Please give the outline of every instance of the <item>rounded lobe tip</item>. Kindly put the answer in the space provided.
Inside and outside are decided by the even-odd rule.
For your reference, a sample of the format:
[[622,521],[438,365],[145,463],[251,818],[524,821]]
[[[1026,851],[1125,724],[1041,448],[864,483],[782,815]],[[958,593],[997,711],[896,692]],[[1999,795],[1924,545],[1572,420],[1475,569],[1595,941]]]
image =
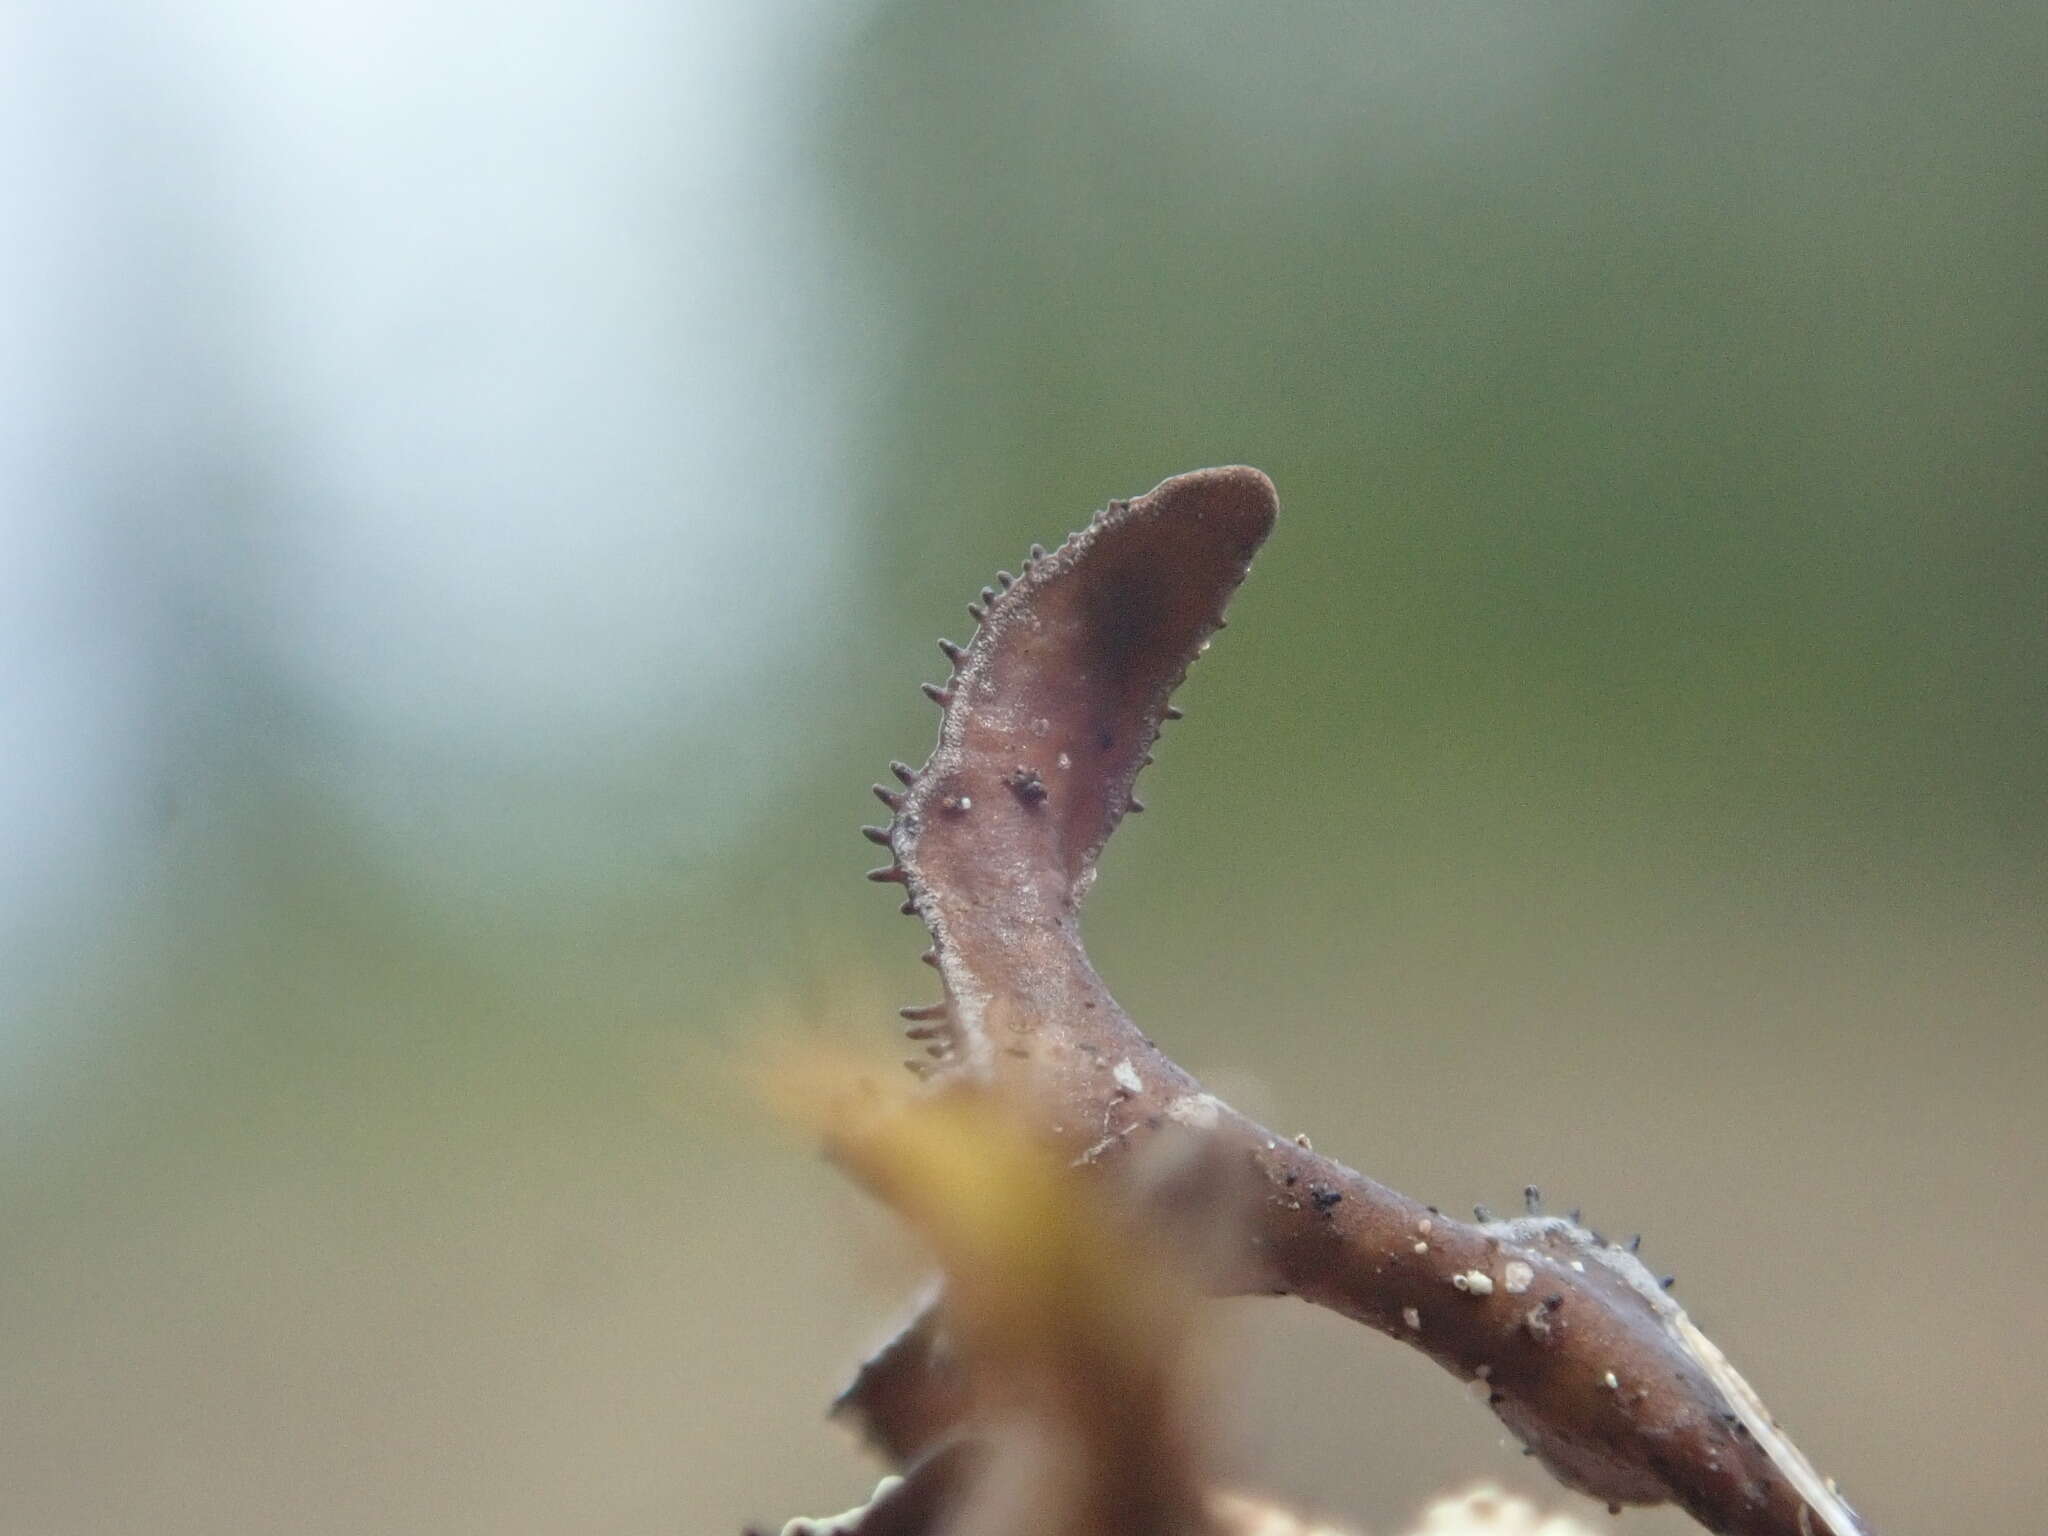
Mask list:
[[1142,499],[1167,516],[1188,516],[1231,524],[1249,541],[1262,541],[1272,529],[1279,510],[1277,493],[1271,479],[1258,469],[1240,464],[1191,471],[1165,479]]

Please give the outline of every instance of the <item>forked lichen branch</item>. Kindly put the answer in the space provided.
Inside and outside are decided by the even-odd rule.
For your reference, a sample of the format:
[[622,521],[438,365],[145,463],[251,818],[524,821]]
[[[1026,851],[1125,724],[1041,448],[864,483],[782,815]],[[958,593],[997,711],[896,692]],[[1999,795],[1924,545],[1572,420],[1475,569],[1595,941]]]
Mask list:
[[[1865,1527],[1775,1425],[1751,1391],[1630,1251],[1536,1208],[1516,1220],[1460,1222],[1246,1118],[1208,1094],[1125,1016],[1087,961],[1077,921],[1101,848],[1126,811],[1178,684],[1207,643],[1278,513],[1267,477],[1242,466],[1182,474],[1135,501],[1114,503],[1054,552],[1034,549],[1018,578],[1005,574],[969,608],[978,630],[966,646],[943,642],[952,676],[925,689],[944,711],[937,746],[921,770],[894,765],[902,790],[876,786],[894,819],[866,833],[892,856],[872,877],[906,886],[905,908],[929,927],[944,1001],[907,1010],[933,1093],[970,1081],[1027,1104],[1041,1134],[1088,1176],[1116,1179],[1167,1126],[1196,1131],[1245,1185],[1244,1237],[1219,1289],[1298,1294],[1422,1350],[1462,1380],[1483,1381],[1492,1410],[1562,1482],[1614,1505],[1677,1502],[1710,1530],[1753,1536],[1865,1536]],[[942,1364],[943,1301],[867,1364],[838,1405],[903,1465],[945,1443],[974,1407]]]

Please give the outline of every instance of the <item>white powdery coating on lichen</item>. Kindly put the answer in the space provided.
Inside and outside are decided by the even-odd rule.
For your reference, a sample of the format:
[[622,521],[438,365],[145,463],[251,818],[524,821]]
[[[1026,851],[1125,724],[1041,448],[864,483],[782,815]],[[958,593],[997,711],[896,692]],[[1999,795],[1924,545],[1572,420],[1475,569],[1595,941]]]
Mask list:
[[781,1536],[852,1536],[857,1533],[864,1518],[880,1500],[902,1483],[901,1476],[890,1475],[883,1478],[876,1486],[869,1500],[863,1504],[836,1516],[811,1518],[801,1517],[789,1520],[782,1528]]
[[1670,1326],[1673,1334],[1703,1368],[1763,1450],[1835,1536],[1863,1536],[1867,1529],[1842,1497],[1777,1425],[1756,1393],[1720,1350],[1677,1308]]
[[1533,1282],[1534,1270],[1530,1264],[1521,1260],[1509,1260],[1504,1267],[1503,1276],[1504,1289],[1508,1294],[1517,1295],[1526,1293]]
[[[1586,1274],[1588,1259],[1621,1280],[1648,1304],[1672,1339],[1701,1367],[1774,1465],[1835,1536],[1863,1536],[1867,1528],[1773,1420],[1758,1395],[1664,1289],[1657,1277],[1627,1247],[1603,1241],[1582,1225],[1559,1216],[1532,1216],[1481,1224],[1488,1234],[1526,1249],[1569,1253],[1568,1268]],[[1533,1337],[1546,1340],[1551,1329],[1540,1308],[1531,1308],[1524,1321]]]
[[1112,1072],[1112,1076],[1116,1084],[1127,1093],[1134,1096],[1143,1092],[1143,1083],[1137,1071],[1130,1060],[1126,1058],[1118,1062]]
[[1220,1121],[1221,1102],[1207,1092],[1178,1097],[1167,1105],[1164,1112],[1168,1118],[1191,1129],[1204,1131],[1213,1129]]
[[1481,1230],[1519,1248],[1556,1256],[1562,1249],[1568,1267],[1579,1273],[1587,1273],[1585,1260],[1592,1260],[1622,1280],[1666,1320],[1681,1312],[1652,1273],[1633,1253],[1620,1245],[1604,1242],[1586,1227],[1560,1216],[1527,1216],[1482,1224]]
[[1493,1279],[1482,1271],[1474,1269],[1452,1276],[1451,1283],[1456,1289],[1478,1297],[1490,1296],[1495,1288]]

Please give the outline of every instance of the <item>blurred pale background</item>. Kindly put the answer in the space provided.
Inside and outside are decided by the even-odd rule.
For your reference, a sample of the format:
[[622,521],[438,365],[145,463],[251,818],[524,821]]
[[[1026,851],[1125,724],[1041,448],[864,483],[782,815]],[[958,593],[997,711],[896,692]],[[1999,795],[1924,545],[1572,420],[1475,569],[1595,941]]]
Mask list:
[[[762,3],[746,6],[14,2],[0,11],[0,949],[0,1528],[10,1533],[712,1533],[850,1503],[874,1472],[818,1414],[913,1268],[878,1219],[759,1107],[745,1076],[757,1039],[808,1032],[891,1059],[893,1004],[929,995],[916,932],[858,878],[875,771],[926,751],[935,720],[914,689],[988,573],[1173,470],[1245,460],[1279,483],[1284,521],[1108,860],[1090,940],[1128,1007],[1222,1091],[1426,1200],[1505,1205],[1531,1180],[1644,1251],[1882,1531],[2036,1532],[2048,1494],[2043,1206],[2048,937],[2047,11],[2037,6]],[[1388,1342],[1290,1304],[1219,1308],[1237,1370],[1232,1456],[1265,1484],[1388,1527],[1431,1493],[1484,1474],[1562,1502],[1451,1381]]]

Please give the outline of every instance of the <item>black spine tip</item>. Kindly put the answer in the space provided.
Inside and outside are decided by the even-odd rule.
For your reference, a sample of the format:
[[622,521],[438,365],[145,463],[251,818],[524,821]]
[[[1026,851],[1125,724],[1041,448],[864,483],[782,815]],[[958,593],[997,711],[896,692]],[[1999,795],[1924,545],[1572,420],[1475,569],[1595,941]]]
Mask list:
[[865,877],[869,881],[877,883],[903,883],[905,879],[904,872],[897,866],[892,864],[867,871]]
[[910,1005],[899,1008],[898,1013],[900,1017],[906,1020],[918,1022],[947,1018],[949,1009],[944,1002],[934,1004],[922,1005]]
[[950,639],[941,637],[937,642],[938,647],[944,656],[950,661],[956,664],[960,661],[964,654],[964,648]]
[[882,827],[864,825],[859,829],[862,836],[875,845],[886,847],[890,845],[890,837],[888,829]]
[[903,916],[917,916],[917,906],[915,898],[909,898],[901,903],[898,910]]
[[871,789],[875,796],[886,806],[892,810],[900,810],[904,797],[880,784],[873,784]]
[[1043,558],[1046,552],[1045,547],[1041,544],[1035,543],[1030,546],[1029,555],[1030,560],[1034,562]]
[[1185,711],[1178,707],[1169,705],[1164,709],[1164,719],[1171,721],[1177,721],[1185,718]]
[[928,949],[918,956],[921,962],[932,968],[937,969],[939,964],[936,949]]
[[1667,1275],[1660,1278],[1659,1284],[1663,1289],[1668,1290],[1672,1289],[1675,1284],[1676,1275]]
[[889,766],[891,772],[904,786],[912,786],[916,781],[916,771],[903,762],[892,760]]
[[1541,1214],[1542,1198],[1540,1188],[1532,1184],[1524,1187],[1525,1210],[1532,1215]]
[[1494,1215],[1490,1208],[1484,1205],[1475,1205],[1473,1209],[1476,1220],[1482,1223],[1491,1223],[1494,1219]]
[[951,704],[953,697],[952,690],[937,684],[927,682],[920,685],[921,691],[933,702],[943,708]]
[[1632,1235],[1629,1241],[1628,1246],[1630,1253],[1639,1253],[1642,1239],[1642,1234],[1638,1233]]
[[982,622],[985,616],[985,610],[981,605],[971,602],[966,605],[966,610],[974,622],[978,625]]

